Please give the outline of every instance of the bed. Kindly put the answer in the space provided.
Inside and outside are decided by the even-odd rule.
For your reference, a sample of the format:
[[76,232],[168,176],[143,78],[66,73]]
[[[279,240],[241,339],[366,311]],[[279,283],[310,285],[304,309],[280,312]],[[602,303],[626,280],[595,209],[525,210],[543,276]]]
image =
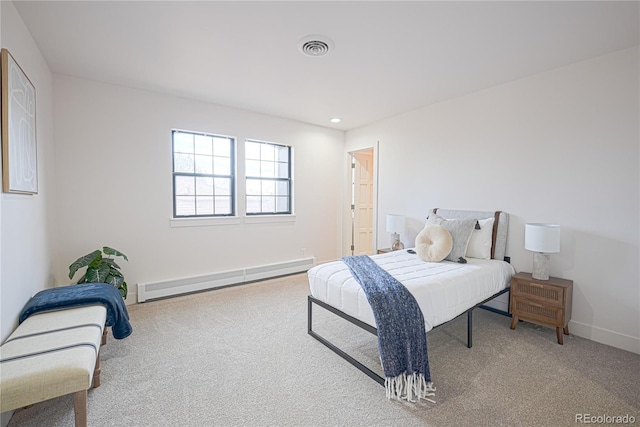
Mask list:
[[[428,262],[422,261],[416,254],[401,250],[371,256],[376,263],[404,285],[415,298],[423,314],[427,332],[462,315],[467,314],[467,347],[472,348],[472,311],[508,291],[511,277],[515,272],[505,256],[508,224],[508,216],[505,212],[468,211],[444,209],[434,209],[432,213],[445,219],[475,219],[492,226],[483,233],[490,233],[490,247],[485,249],[483,259],[466,256],[464,264],[450,261]],[[377,331],[374,316],[366,296],[361,286],[354,278],[344,262],[336,261],[318,265],[308,271],[310,294],[308,298],[308,333],[383,386],[385,379],[362,364],[313,330],[313,306],[317,305],[377,336]]]

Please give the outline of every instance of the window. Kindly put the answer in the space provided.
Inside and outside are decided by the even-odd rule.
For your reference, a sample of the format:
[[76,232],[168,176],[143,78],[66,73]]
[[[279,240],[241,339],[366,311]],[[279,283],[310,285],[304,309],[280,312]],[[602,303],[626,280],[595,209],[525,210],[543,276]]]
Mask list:
[[235,200],[234,165],[235,140],[231,137],[184,131],[172,130],[173,162],[174,217],[193,217],[230,216],[234,215]]
[[265,142],[247,140],[245,146],[246,172],[246,215],[275,214],[291,214],[291,147]]

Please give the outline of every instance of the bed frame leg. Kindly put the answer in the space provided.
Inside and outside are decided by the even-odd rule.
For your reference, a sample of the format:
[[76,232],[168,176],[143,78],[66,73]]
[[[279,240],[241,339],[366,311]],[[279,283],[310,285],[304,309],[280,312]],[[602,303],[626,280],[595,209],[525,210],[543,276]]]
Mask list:
[[472,317],[473,309],[472,309],[467,312],[467,346],[468,348],[472,348]]
[[310,335],[312,331],[312,301],[309,297],[308,299],[308,326],[307,331]]

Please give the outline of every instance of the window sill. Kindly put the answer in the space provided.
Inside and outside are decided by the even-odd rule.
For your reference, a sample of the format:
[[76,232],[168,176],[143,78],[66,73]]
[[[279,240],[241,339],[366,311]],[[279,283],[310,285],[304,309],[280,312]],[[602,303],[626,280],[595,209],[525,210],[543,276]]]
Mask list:
[[296,218],[295,214],[288,214],[284,215],[266,215],[244,216],[244,222],[249,224],[256,223],[278,223],[295,222]]
[[293,223],[297,220],[295,214],[289,214],[287,215],[262,215],[238,217],[217,217],[199,218],[195,217],[187,218],[170,218],[170,227],[173,228],[190,227],[213,226],[235,225],[243,223],[250,224],[279,223]]
[[190,227],[211,226],[231,225],[240,224],[243,220],[239,217],[210,217],[208,218],[170,218],[170,228]]

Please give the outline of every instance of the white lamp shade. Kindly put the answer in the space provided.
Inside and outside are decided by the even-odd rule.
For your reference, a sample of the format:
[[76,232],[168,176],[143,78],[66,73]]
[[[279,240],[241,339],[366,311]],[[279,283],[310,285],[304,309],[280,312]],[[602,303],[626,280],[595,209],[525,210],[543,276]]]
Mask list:
[[525,225],[525,249],[531,251],[543,253],[555,253],[560,252],[560,225],[554,224],[533,223]]
[[405,217],[401,215],[391,214],[386,215],[386,231],[392,233],[399,233],[404,232],[405,226]]

